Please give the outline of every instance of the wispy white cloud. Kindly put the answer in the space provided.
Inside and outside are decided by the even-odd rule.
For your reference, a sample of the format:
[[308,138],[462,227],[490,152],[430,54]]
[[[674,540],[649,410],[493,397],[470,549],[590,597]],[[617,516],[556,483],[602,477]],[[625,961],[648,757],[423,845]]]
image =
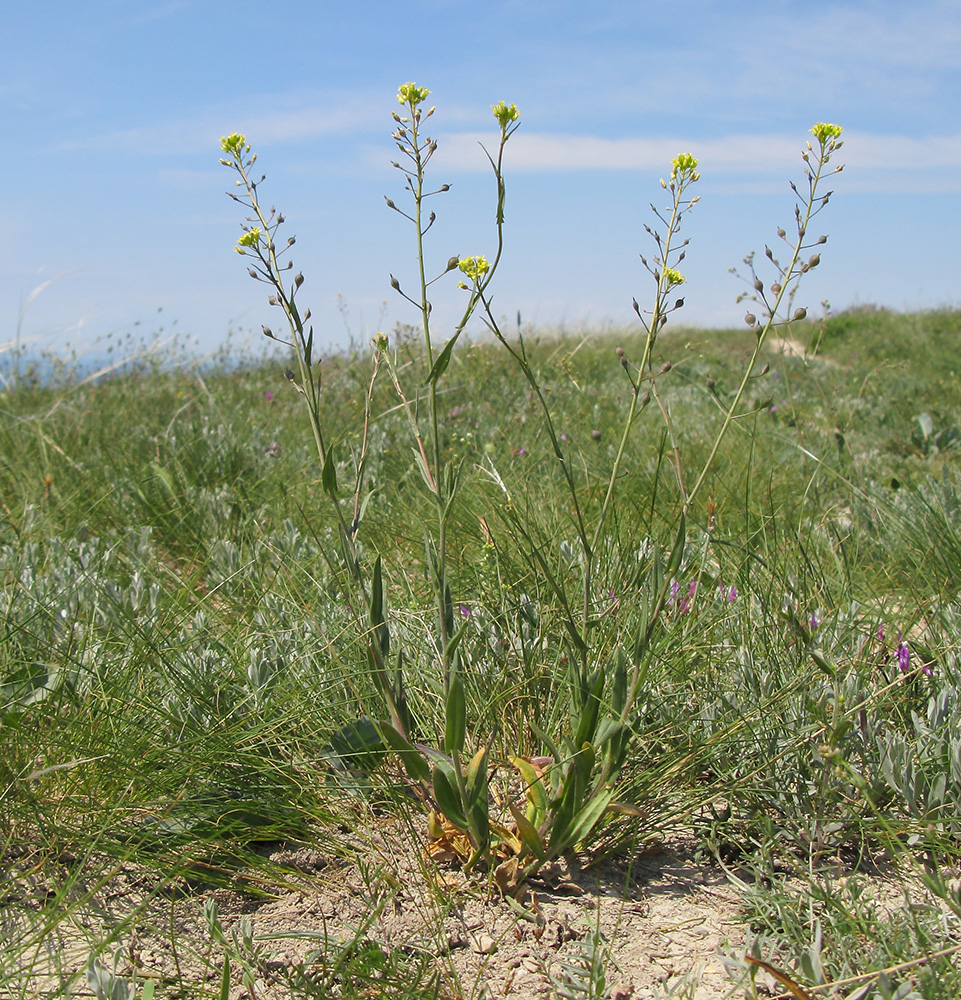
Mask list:
[[[681,152],[691,152],[697,157],[704,177],[738,174],[749,180],[800,172],[803,137],[785,134],[736,134],[714,139],[698,139],[691,136],[611,139],[592,135],[519,133],[511,140],[507,160],[510,171],[533,172],[652,170],[666,173],[674,156]],[[833,163],[844,163],[849,176],[864,170],[872,190],[882,189],[887,182],[899,190],[944,188],[944,171],[961,168],[961,135],[914,137],[849,132]],[[462,171],[488,170],[489,166],[477,144],[493,150],[498,138],[490,133],[472,132],[443,136],[437,154],[437,167]],[[950,189],[961,189],[961,175]]]
[[59,148],[66,150],[83,149],[140,152],[147,150],[166,155],[208,152],[218,137],[235,131],[244,133],[257,148],[271,144],[385,128],[383,100],[356,94],[333,94],[301,98],[260,98],[244,107],[234,106],[217,109],[199,109],[192,117],[174,119],[86,136],[80,139],[62,141]]

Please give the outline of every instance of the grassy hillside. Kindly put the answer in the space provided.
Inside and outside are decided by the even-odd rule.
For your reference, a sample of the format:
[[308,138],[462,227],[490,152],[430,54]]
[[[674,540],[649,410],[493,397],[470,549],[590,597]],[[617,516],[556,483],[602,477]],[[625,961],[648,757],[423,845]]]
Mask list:
[[[577,757],[579,714],[593,697],[579,690],[577,629],[591,637],[584,668],[603,673],[625,669],[639,688],[622,731],[624,759],[601,819],[568,845],[588,857],[628,856],[668,830],[694,837],[706,865],[734,863],[757,876],[743,918],[761,953],[770,947],[807,987],[922,960],[895,978],[934,999],[961,995],[957,961],[961,899],[950,881],[961,862],[961,473],[961,312],[899,315],[869,308],[787,327],[791,339],[774,342],[678,536],[681,493],[704,463],[754,341],[752,332],[667,329],[657,341],[658,395],[631,428],[586,596],[578,563],[577,520],[598,521],[633,391],[617,347],[630,359],[644,339],[635,331],[555,335],[524,330],[529,358],[582,500],[575,510],[536,396],[498,343],[461,344],[443,381],[439,446],[459,485],[445,524],[450,615],[458,638],[466,719],[465,761],[484,746],[491,774],[533,781],[510,760]],[[430,577],[434,501],[411,455],[416,443],[395,389],[362,351],[322,359],[324,426],[335,429],[331,467],[320,469],[299,396],[279,360],[227,369],[158,368],[84,384],[10,385],[0,396],[0,840],[10,874],[2,893],[5,923],[20,933],[4,942],[0,970],[14,995],[30,995],[30,960],[122,863],[149,872],[153,894],[183,879],[202,892],[243,879],[269,894],[287,878],[257,852],[259,843],[315,844],[354,857],[359,839],[396,818],[391,835],[413,846],[449,843],[426,823],[431,783],[383,742],[385,684],[369,644],[389,632],[389,669],[403,673],[402,713],[412,745],[451,749],[448,679],[440,677],[437,609]],[[856,899],[828,889],[832,876],[884,861],[918,894],[919,907],[864,928]],[[323,988],[358,997],[378,975],[388,996],[424,996],[427,968],[396,953],[389,968],[345,978],[335,968]],[[368,592],[380,557],[384,619],[359,610],[344,581],[341,530],[330,496],[334,474]],[[414,338],[395,330],[391,360],[415,409],[424,359]],[[132,906],[129,924],[89,931],[91,953],[123,939],[138,919]],[[599,688],[598,710],[616,715],[617,683]],[[523,825],[505,810],[498,823],[523,841]],[[360,459],[365,473],[356,509],[351,500]],[[468,861],[481,883],[494,863]],[[607,745],[600,736],[589,745],[599,764]]]

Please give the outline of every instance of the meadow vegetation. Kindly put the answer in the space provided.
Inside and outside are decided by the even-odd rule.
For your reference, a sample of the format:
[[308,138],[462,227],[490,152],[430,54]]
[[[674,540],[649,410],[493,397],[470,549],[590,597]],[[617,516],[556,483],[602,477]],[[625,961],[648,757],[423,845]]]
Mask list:
[[[367,926],[323,934],[308,964],[268,969],[262,942],[220,926],[215,891],[240,885],[255,898],[283,891],[295,877],[264,854],[265,843],[310,847],[367,869],[373,899],[387,899],[397,880],[388,852],[369,864],[373,833],[421,862],[425,882],[444,865],[463,872],[461,887],[530,914],[526,887],[563,858],[624,859],[681,835],[742,892],[744,941],[727,955],[733,987],[746,992],[762,968],[791,995],[944,1000],[961,995],[961,666],[961,383],[957,371],[961,312],[897,314],[869,307],[814,319],[802,307],[805,273],[820,265],[824,179],[841,130],[819,124],[805,152],[792,232],[778,231],[780,251],[745,259],[749,311],[742,329],[702,331],[680,325],[682,270],[698,162],[686,153],[675,158],[650,230],[649,297],[634,329],[544,331],[504,322],[490,302],[504,236],[509,140],[520,121],[514,105],[494,105],[501,143],[488,154],[495,184],[493,253],[428,265],[429,187],[426,91],[407,84],[394,125],[408,203],[387,202],[414,230],[421,272],[391,280],[415,319],[364,347],[321,353],[297,297],[309,284],[284,263],[294,244],[276,234],[284,217],[261,211],[252,150],[241,135],[222,141],[249,216],[237,246],[282,318],[283,329],[264,328],[279,354],[223,365],[148,366],[98,381],[8,379],[0,398],[0,838],[6,869],[0,978],[9,996],[58,995],[83,983],[99,997],[256,995],[265,976],[291,996],[456,996],[480,989],[447,976],[422,954],[381,948]],[[205,966],[216,978],[156,978],[129,958],[149,901],[187,895],[208,898]],[[456,329],[433,334],[429,293],[434,280],[461,281],[465,307]],[[122,872],[147,887],[125,915],[92,914],[90,902]],[[605,996],[605,948],[596,939],[582,979],[552,986],[559,995]],[[894,887],[903,904],[886,910],[870,895],[868,876]],[[80,945],[85,961],[57,960],[64,940]]]

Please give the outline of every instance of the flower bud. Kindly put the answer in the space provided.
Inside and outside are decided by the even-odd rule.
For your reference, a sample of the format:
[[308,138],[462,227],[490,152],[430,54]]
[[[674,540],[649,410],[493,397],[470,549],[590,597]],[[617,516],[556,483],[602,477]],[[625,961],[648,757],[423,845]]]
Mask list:
[[274,335],[269,327],[262,325],[262,330],[264,335],[269,338],[274,339]]
[[400,285],[398,280],[391,274],[390,277],[390,283],[392,288],[399,292],[400,290]]

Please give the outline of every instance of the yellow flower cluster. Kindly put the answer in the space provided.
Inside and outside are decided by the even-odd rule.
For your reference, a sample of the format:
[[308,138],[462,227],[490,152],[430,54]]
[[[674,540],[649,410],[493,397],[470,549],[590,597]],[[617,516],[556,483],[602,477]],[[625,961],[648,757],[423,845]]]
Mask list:
[[677,182],[679,174],[682,182],[688,180],[693,183],[699,179],[700,175],[696,170],[699,161],[690,153],[681,153],[672,160],[671,183]]
[[520,117],[520,112],[513,103],[508,105],[503,100],[497,104],[491,106],[491,110],[502,129],[506,129],[509,125]]
[[419,87],[413,82],[409,82],[400,86],[397,97],[398,103],[405,106],[415,108],[426,100],[430,93],[429,89],[425,88]]
[[489,269],[489,263],[484,255],[461,259],[458,264],[459,270],[474,282],[478,282]]
[[235,248],[236,252],[242,254],[246,253],[244,248],[259,246],[261,233],[260,227],[253,227],[241,236]]
[[831,123],[818,122],[811,130],[812,133],[822,146],[831,140],[839,138],[843,130],[841,126]]

